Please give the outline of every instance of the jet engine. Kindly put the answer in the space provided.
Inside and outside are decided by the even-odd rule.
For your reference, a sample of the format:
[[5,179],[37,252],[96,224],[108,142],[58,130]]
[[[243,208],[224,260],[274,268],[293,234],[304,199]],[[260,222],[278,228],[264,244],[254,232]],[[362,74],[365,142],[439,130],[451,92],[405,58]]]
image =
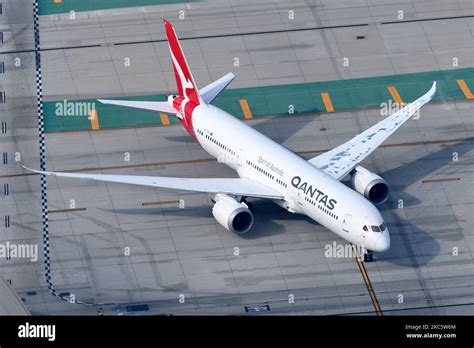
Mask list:
[[250,230],[253,224],[253,215],[246,204],[237,202],[236,200],[229,196],[224,194],[217,194],[215,197],[215,202],[212,211],[214,217],[218,223],[228,230],[238,234],[244,234]]
[[388,186],[385,180],[379,176],[375,174],[363,167],[357,166],[354,170],[351,176],[351,185],[354,190],[363,195],[370,201],[374,204],[377,205],[384,203],[388,199],[389,190]]

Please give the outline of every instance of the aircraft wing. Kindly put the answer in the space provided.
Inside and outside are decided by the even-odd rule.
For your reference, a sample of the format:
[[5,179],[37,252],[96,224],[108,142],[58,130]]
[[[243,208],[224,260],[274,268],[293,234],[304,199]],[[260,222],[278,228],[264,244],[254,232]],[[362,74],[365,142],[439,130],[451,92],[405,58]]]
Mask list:
[[434,82],[431,88],[427,93],[390,116],[379,122],[365,131],[359,134],[347,142],[327,152],[310,159],[308,162],[339,181],[376,149],[418,111],[420,108],[431,100],[436,91],[436,82]]
[[25,169],[43,175],[109,182],[120,183],[160,188],[182,190],[209,193],[221,193],[241,196],[274,199],[282,199],[283,197],[279,192],[255,181],[249,179],[239,178],[184,178],[122,175],[96,174],[72,173],[40,171],[21,166]]

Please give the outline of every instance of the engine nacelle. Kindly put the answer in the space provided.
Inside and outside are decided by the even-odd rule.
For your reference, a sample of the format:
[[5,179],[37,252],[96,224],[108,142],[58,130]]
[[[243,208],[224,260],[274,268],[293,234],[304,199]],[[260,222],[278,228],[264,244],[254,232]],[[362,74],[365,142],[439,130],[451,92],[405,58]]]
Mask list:
[[212,211],[214,217],[218,223],[228,230],[238,234],[244,234],[250,230],[253,224],[253,215],[246,204],[237,202],[236,200],[229,196],[224,194],[217,194],[215,197],[215,202]]
[[384,203],[388,199],[389,189],[387,184],[384,179],[361,166],[357,166],[354,171],[351,177],[351,185],[354,190],[363,195],[370,201],[374,204],[377,205]]

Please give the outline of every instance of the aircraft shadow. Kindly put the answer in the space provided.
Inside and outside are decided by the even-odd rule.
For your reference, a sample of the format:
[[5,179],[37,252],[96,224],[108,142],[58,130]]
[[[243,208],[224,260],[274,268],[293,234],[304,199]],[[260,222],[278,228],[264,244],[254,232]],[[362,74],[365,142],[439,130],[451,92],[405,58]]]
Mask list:
[[438,255],[441,249],[438,241],[429,234],[414,223],[400,217],[396,214],[391,212],[391,219],[395,223],[388,224],[391,240],[391,248],[386,253],[376,253],[374,258],[405,267],[418,268],[427,264]]
[[194,141],[190,136],[186,135],[187,136],[164,136],[164,139],[168,140],[166,141],[181,143],[195,143]]
[[[392,192],[397,192],[398,199],[403,199],[404,207],[412,207],[420,204],[422,202],[417,198],[404,191],[408,187],[414,183],[423,179],[434,173],[442,167],[447,166],[451,163],[451,167],[457,165],[450,161],[455,151],[460,159],[468,152],[472,149],[472,145],[468,142],[457,142],[442,148],[423,157],[404,163],[397,167],[378,174],[386,180]],[[393,201],[379,207],[379,211],[396,208],[397,201]],[[400,181],[399,178],[403,178],[403,184],[391,184],[391,183]],[[454,167],[453,174],[456,168]]]
[[[251,201],[254,208],[254,225],[250,231],[244,235],[240,235],[241,238],[250,240],[267,237],[278,234],[285,233],[286,229],[284,225],[277,222],[275,220],[285,221],[294,220],[305,220],[313,224],[313,221],[305,216],[300,214],[292,214],[272,202],[258,199]],[[96,208],[99,210],[107,212],[137,215],[153,215],[164,214],[169,217],[192,217],[201,218],[206,217],[213,218],[212,209],[209,205],[199,205],[181,209],[175,206],[152,207],[134,208],[124,208],[112,209]]]
[[[402,266],[418,268],[430,262],[440,251],[440,246],[437,240],[410,221],[402,219],[398,214],[393,213],[393,208],[396,208],[397,202],[392,200],[388,204],[378,207],[382,213],[391,215],[390,221],[394,221],[396,227],[391,228],[392,247],[387,253],[377,254],[376,258]],[[423,157],[405,163],[398,167],[379,174],[389,182],[398,178],[404,177],[403,185],[391,185],[398,196],[403,199],[405,208],[418,205],[420,200],[403,191],[413,183],[426,177],[448,163],[447,161],[452,157],[452,152],[457,152],[460,158],[472,148],[469,143],[458,142],[442,148]],[[275,221],[304,220],[312,224],[320,225],[304,215],[290,213],[267,200],[253,199],[251,201],[254,207],[254,226],[250,232],[239,237],[250,240],[262,238],[287,232],[286,225]],[[181,209],[175,206],[111,209],[99,209],[105,211],[138,215],[151,215],[164,213],[168,216],[183,217],[213,217],[211,208],[208,204]],[[445,222],[447,217],[440,217],[439,221],[431,221],[435,225]],[[423,250],[420,250],[418,241],[423,243]],[[261,123],[271,122],[271,118]],[[441,162],[440,159],[447,159]]]
[[[423,217],[417,217],[409,221],[401,217],[392,210],[397,208],[398,201],[393,200],[386,205],[379,208],[382,213],[391,215],[391,221],[395,222],[396,227],[392,228],[391,238],[392,246],[388,252],[380,254],[378,258],[406,267],[418,268],[429,263],[440,251],[440,245],[438,241],[417,225],[416,220],[425,225],[431,225],[430,231],[439,230],[439,226],[448,226],[454,222],[452,214],[430,217],[430,221],[423,220]],[[418,205],[422,202],[416,197],[404,192],[407,187],[416,182],[423,179],[437,171],[442,167],[446,166],[448,172],[452,171],[453,175],[458,168],[450,168],[456,164],[450,162],[454,151],[461,158],[473,148],[469,142],[458,142],[442,148],[423,157],[405,163],[398,167],[380,174],[389,183],[403,177],[403,185],[392,185],[391,187],[404,202],[404,209]]]
[[[397,214],[392,213],[391,221],[395,221],[396,227],[388,226],[391,230],[392,247],[388,252],[380,254],[375,252],[375,258],[381,260],[406,267],[418,268],[427,264],[439,253],[440,249],[439,243],[427,233],[412,223],[399,217]],[[271,202],[263,200],[252,200],[254,211],[254,225],[248,233],[239,237],[246,240],[255,240],[289,232],[288,231],[284,221],[298,220],[302,220],[314,225],[319,225],[318,223],[301,214],[293,214],[288,212],[282,208]],[[135,208],[109,209],[97,208],[103,211],[139,215],[147,215],[164,214],[170,217],[194,217],[198,218],[206,217],[213,218],[211,208],[207,205],[195,206],[186,209],[180,209],[176,207],[146,208]],[[423,242],[423,250],[420,249],[419,242]],[[432,224],[438,224],[435,220]]]
[[[254,225],[251,231],[241,237],[248,240],[257,239],[279,234],[286,233],[287,229],[285,225],[285,221],[298,220],[305,220],[311,222],[313,221],[302,214],[294,214],[289,212],[270,201],[259,199],[249,200],[253,205],[254,221]],[[280,223],[276,221],[283,221]]]
[[[259,118],[257,123],[250,125],[253,128],[271,139],[280,143],[283,143],[314,119],[309,119],[306,121],[297,122],[293,122],[287,126],[292,128],[288,129],[287,127],[284,132],[278,132],[275,124],[281,117],[267,117],[263,119]],[[193,139],[186,135],[181,136],[165,136],[164,138],[169,141],[173,142],[182,143],[194,143]]]
[[251,127],[264,135],[281,144],[285,143],[289,138],[298,132],[307,125],[315,119],[313,118],[306,118],[301,121],[288,123],[284,131],[278,131],[276,124],[283,116],[278,117],[270,117],[266,118],[262,121],[252,125]]

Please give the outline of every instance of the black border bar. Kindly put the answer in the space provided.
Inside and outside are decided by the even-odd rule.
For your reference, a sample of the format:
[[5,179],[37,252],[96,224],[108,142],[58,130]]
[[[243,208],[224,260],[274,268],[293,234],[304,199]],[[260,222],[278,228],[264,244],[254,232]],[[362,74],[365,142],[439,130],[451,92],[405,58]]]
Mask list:
[[[353,316],[349,317],[283,316],[122,316],[15,317],[0,317],[0,344],[2,348],[11,345],[20,345],[95,344],[126,344],[137,346],[148,343],[167,344],[188,344],[192,345],[203,344],[211,345],[246,344],[286,344],[290,345],[317,344],[383,345],[388,344],[426,346],[442,344],[450,347],[462,345],[471,347],[474,342],[473,328],[474,324],[473,316],[417,316],[369,317]],[[27,323],[37,325],[55,325],[55,341],[51,342],[44,338],[18,338],[19,326]],[[455,334],[457,338],[407,338],[407,334]]]

